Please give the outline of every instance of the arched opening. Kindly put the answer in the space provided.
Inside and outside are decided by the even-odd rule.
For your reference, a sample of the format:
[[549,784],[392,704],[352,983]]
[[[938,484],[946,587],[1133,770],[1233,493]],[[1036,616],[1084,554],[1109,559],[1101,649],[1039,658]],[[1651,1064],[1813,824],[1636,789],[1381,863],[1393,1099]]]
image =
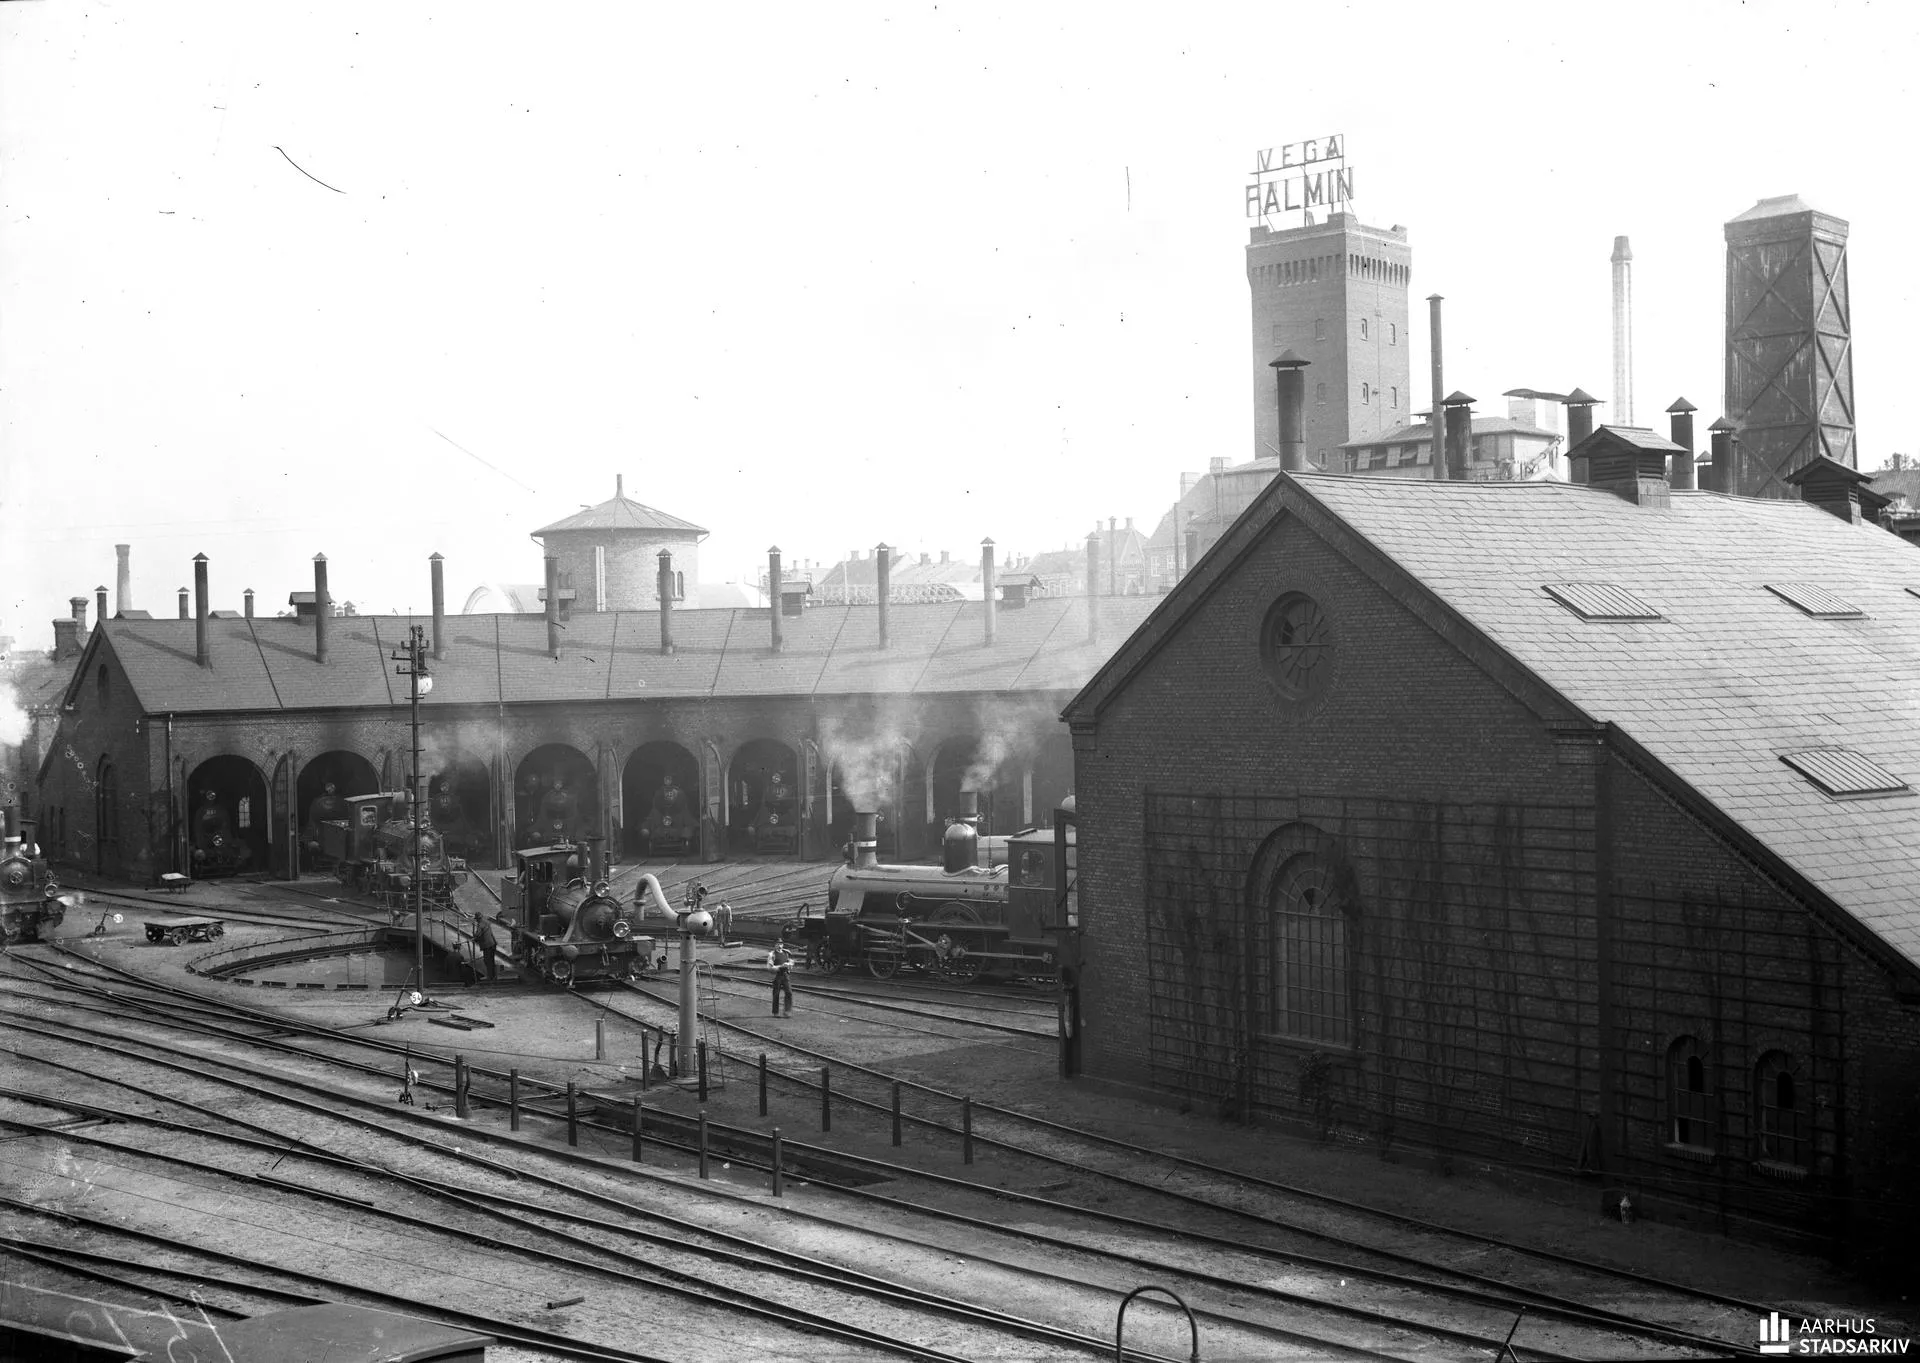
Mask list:
[[1793,1058],[1781,1051],[1771,1051],[1762,1056],[1755,1069],[1756,1155],[1764,1163],[1805,1171],[1810,1161],[1808,1113],[1797,1083]]
[[96,873],[104,874],[118,866],[119,854],[119,821],[116,771],[111,761],[103,755],[98,764],[95,781]]
[[1030,756],[1024,749],[1014,750],[1004,743],[987,743],[971,735],[946,740],[937,750],[932,763],[933,821],[930,833],[935,839],[944,831],[947,821],[959,815],[961,791],[974,791],[978,794],[979,830],[980,835],[1002,835],[1018,831],[1022,825],[1024,768]]
[[1310,824],[1294,823],[1276,830],[1257,852],[1249,873],[1248,891],[1252,899],[1254,941],[1246,944],[1259,981],[1256,1009],[1257,1026],[1267,1034],[1341,1049],[1356,1045],[1354,967],[1356,956],[1357,907],[1352,876],[1336,840]]
[[188,845],[194,878],[238,874],[265,868],[268,842],[269,808],[266,780],[251,762],[239,756],[223,755],[203,761],[188,777]]
[[622,773],[622,801],[626,822],[621,834],[621,851],[630,856],[659,857],[694,857],[699,853],[699,765],[693,754],[677,743],[661,740],[642,745],[629,757]]
[[799,808],[796,754],[790,747],[773,739],[755,739],[741,746],[729,765],[728,820],[732,847],[760,853],[795,856],[799,854]]
[[1716,1149],[1716,1117],[1712,1096],[1708,1088],[1707,1068],[1700,1044],[1696,1037],[1680,1036],[1670,1044],[1667,1055],[1669,1122],[1669,1144],[1700,1150]]
[[541,846],[583,838],[599,828],[599,816],[596,771],[589,758],[566,744],[547,744],[536,749],[523,758],[515,770],[517,845],[523,847]]
[[358,754],[344,750],[331,750],[315,757],[305,764],[296,782],[295,800],[300,820],[303,865],[315,869],[322,868],[320,825],[325,822],[345,820],[348,816],[347,797],[379,793],[378,777],[370,761]]
[[436,769],[432,754],[423,755],[423,765],[428,771],[427,801],[432,824],[441,835],[448,854],[482,866],[493,864],[492,791],[488,766],[481,758],[456,756]]

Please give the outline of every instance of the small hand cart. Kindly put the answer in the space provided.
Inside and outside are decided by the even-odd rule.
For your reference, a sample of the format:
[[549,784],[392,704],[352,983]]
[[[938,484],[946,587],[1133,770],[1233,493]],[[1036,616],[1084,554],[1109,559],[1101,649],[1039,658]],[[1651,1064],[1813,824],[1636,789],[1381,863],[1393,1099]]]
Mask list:
[[150,919],[145,922],[146,938],[155,944],[180,945],[190,942],[207,942],[222,937],[225,927],[220,919],[171,917]]

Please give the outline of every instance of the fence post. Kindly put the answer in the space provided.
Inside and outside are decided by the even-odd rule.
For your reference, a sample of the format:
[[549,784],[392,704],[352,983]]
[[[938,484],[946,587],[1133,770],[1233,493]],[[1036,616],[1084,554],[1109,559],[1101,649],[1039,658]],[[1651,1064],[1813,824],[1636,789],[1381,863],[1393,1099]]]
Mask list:
[[759,1057],[758,1072],[759,1100],[759,1115],[765,1117],[768,1113],[768,1062],[766,1053],[762,1052]]
[[569,1080],[567,1086],[567,1123],[568,1145],[578,1146],[578,1126],[577,1089],[575,1081]]
[[892,1146],[899,1147],[902,1143],[902,1097],[900,1081],[894,1080],[891,1086]]
[[969,1165],[973,1164],[973,1143],[971,1097],[967,1096],[963,1098],[962,1124],[963,1128],[963,1163]]
[[595,1019],[595,1055],[597,1061],[606,1059],[605,1046],[605,1028],[604,1019]]
[[[673,1043],[669,1049],[669,1067],[668,1072],[670,1078],[679,1078],[679,1049],[677,1039],[677,1033],[673,1033]],[[668,1034],[663,1027],[662,1032],[662,1042],[666,1041]]]
[[516,1132],[520,1130],[519,1076],[517,1067],[509,1071],[509,1109],[510,1131]]
[[646,1092],[650,1087],[652,1063],[649,1047],[648,1030],[644,1022],[641,1026],[640,1054],[641,1062],[641,1077],[640,1086],[642,1092]]
[[637,1094],[634,1100],[633,1127],[631,1158],[633,1162],[640,1163],[642,1159],[644,1108],[642,1099]]
[[468,1082],[469,1078],[467,1064],[462,1054],[455,1053],[455,1116],[463,1120],[469,1116]]
[[823,1065],[821,1069],[821,1129],[823,1133],[831,1132],[831,1100],[829,1067]]
[[699,1112],[698,1141],[698,1175],[702,1180],[709,1179],[709,1145],[708,1120],[706,1111],[703,1107]]
[[772,1132],[772,1192],[775,1197],[782,1197],[784,1193],[782,1137],[779,1128],[775,1127]]
[[708,1071],[706,1042],[704,1038],[696,1042],[697,1056],[698,1100],[705,1103],[708,1095]]

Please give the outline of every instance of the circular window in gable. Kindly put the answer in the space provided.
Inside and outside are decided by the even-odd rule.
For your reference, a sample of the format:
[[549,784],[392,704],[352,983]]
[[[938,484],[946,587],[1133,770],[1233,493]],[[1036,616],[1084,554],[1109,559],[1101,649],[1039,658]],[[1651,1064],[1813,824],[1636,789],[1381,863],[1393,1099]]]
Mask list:
[[1288,593],[1275,602],[1267,612],[1260,634],[1261,658],[1269,674],[1289,699],[1302,702],[1316,699],[1327,691],[1332,679],[1332,634],[1328,617],[1319,604],[1303,593]]

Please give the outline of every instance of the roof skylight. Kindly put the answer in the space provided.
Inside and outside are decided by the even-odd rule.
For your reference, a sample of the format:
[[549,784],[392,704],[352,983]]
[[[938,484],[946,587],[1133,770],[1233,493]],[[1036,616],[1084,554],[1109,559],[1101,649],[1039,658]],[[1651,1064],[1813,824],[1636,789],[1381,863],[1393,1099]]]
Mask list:
[[1826,793],[1838,797],[1857,797],[1905,793],[1912,789],[1908,783],[1856,751],[1844,747],[1806,750],[1781,754],[1781,760],[1800,772]]
[[1549,595],[1585,620],[1606,622],[1612,621],[1658,620],[1663,618],[1659,611],[1623,588],[1612,584],[1571,582],[1544,584],[1543,589]]
[[1823,587],[1806,583],[1765,583],[1766,589],[1811,616],[1819,618],[1855,618],[1864,616],[1865,612],[1859,607]]

